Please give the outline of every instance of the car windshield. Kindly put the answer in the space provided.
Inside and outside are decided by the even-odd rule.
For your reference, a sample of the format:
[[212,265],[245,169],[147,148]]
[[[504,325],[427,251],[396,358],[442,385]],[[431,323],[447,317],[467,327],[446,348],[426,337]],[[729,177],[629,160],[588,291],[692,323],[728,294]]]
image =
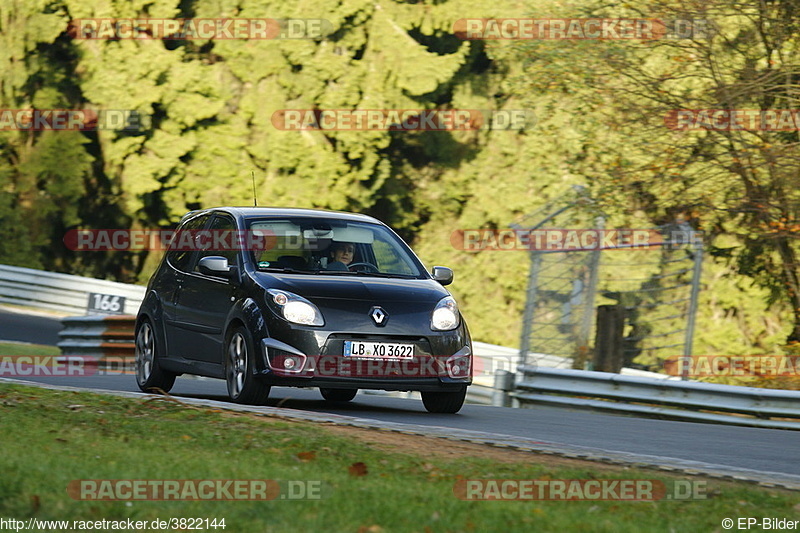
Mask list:
[[408,278],[425,278],[418,261],[406,244],[383,225],[333,219],[293,218],[256,219],[248,221],[248,227],[255,241],[264,246],[254,246],[253,257],[259,270],[314,274],[319,275],[341,275]]

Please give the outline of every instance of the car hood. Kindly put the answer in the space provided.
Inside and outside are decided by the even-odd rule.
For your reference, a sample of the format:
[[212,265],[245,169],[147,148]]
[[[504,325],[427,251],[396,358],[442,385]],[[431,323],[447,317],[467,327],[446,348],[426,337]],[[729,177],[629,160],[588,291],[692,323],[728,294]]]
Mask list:
[[434,280],[406,279],[394,279],[360,276],[332,275],[275,274],[263,272],[256,272],[254,277],[262,287],[279,289],[291,292],[313,301],[322,299],[355,300],[377,302],[430,302],[435,303],[442,298],[448,296],[449,292],[440,284]]

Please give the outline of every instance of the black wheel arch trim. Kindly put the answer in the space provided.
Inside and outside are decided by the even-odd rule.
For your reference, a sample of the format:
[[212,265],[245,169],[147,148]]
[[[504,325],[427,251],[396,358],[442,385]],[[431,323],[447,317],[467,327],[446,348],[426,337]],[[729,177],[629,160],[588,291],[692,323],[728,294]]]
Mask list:
[[225,347],[236,324],[242,324],[250,334],[249,336],[253,344],[253,348],[256,353],[253,354],[254,366],[253,364],[254,375],[261,373],[267,366],[260,348],[260,340],[269,336],[269,331],[264,314],[265,310],[252,298],[250,297],[237,301],[231,309],[227,318],[224,336]]
[[166,333],[163,327],[163,310],[161,302],[155,290],[150,290],[146,295],[138,311],[134,327],[134,336],[138,331],[140,326],[144,319],[149,320],[157,339],[161,344],[161,357],[168,358],[169,350],[166,338]]

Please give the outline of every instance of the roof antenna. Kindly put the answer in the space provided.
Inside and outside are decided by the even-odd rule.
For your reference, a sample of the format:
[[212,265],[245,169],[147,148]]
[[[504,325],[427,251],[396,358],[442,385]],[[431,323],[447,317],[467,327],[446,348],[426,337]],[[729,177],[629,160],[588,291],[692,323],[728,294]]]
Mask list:
[[254,171],[252,169],[251,171],[251,175],[252,179],[253,189],[254,207],[258,207],[257,202],[256,192],[255,179]]

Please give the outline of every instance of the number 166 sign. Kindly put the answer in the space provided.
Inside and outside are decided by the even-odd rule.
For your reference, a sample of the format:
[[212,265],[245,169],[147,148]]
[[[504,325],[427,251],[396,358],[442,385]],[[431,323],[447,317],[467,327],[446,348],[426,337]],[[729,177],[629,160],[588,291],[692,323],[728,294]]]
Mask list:
[[125,305],[125,297],[114,295],[91,293],[89,295],[87,310],[89,314],[94,314],[98,313],[105,314],[123,314]]

